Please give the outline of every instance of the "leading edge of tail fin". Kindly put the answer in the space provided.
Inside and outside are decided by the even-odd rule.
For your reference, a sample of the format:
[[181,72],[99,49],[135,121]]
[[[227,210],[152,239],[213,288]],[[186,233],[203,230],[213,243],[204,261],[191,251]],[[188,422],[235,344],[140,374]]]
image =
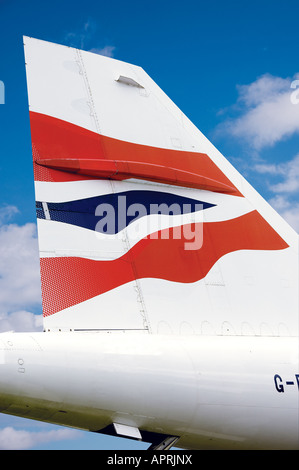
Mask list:
[[298,335],[298,235],[266,202],[182,113],[140,67],[95,54],[26,37],[25,48],[41,269],[44,324],[45,330],[82,330],[131,331],[170,334]]

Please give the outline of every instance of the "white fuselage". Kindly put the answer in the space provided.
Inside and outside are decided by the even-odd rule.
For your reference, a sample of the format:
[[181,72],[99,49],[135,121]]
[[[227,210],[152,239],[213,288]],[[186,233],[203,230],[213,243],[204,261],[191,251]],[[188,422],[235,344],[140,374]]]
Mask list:
[[299,449],[299,424],[298,415],[299,393],[298,337],[166,336],[137,333],[77,332],[62,333],[4,333],[0,335],[0,411],[6,413],[98,432],[113,422],[136,427],[142,430],[181,437],[176,445],[181,448],[198,449]]

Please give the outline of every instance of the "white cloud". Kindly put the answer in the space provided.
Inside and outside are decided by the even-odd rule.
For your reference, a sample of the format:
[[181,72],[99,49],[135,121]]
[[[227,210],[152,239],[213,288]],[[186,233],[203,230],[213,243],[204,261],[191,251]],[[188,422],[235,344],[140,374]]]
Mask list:
[[41,304],[41,298],[40,275],[38,250],[36,230],[36,224],[28,223],[22,226],[14,224],[4,225],[0,226],[0,312],[10,312],[18,310],[24,310]]
[[257,79],[256,81],[248,85],[237,85],[239,96],[239,101],[244,103],[247,107],[260,105],[263,102],[267,102],[275,100],[278,95],[290,89],[291,84],[290,80],[272,76],[269,74],[265,74]]
[[283,177],[283,181],[278,183],[271,186],[272,191],[280,193],[299,193],[299,153],[294,159],[284,164],[278,165],[278,169]]
[[291,226],[295,230],[299,233],[299,201],[292,201],[288,199],[285,195],[277,195],[272,198],[269,202],[272,206]]
[[81,49],[85,49],[89,43],[96,30],[96,24],[92,19],[87,19],[80,28],[75,31],[69,32],[65,34],[64,40],[69,46],[73,47],[77,47]]
[[69,439],[75,439],[78,435],[78,431],[70,429],[64,428],[56,430],[47,431],[31,432],[24,430],[17,430],[12,427],[6,427],[0,430],[0,450],[20,450],[29,449],[38,445],[49,442],[58,441]]
[[268,174],[274,176],[280,176],[282,179],[282,181],[275,183],[270,184],[270,188],[273,192],[282,193],[299,193],[299,153],[293,159],[285,163],[273,164],[256,164],[255,168],[259,173]]
[[293,159],[285,163],[271,164],[256,164],[253,168],[259,173],[267,175],[269,179],[268,182],[268,186],[271,192],[275,193],[275,196],[271,198],[269,202],[296,231],[299,232],[299,199],[298,201],[299,193],[299,153]]
[[14,224],[2,224],[18,213],[18,209],[14,206],[6,205],[0,208],[0,332],[12,330],[15,331],[42,331],[42,315],[36,315],[29,310],[34,309],[41,310],[41,293],[39,260],[37,240],[36,225],[29,223],[22,226]]
[[269,174],[274,176],[283,174],[283,169],[282,171],[281,165],[274,164],[260,163],[255,165],[254,164],[254,169],[259,173],[265,174]]
[[37,315],[28,311],[24,310],[20,310],[8,314],[7,312],[0,313],[0,332],[12,331],[21,332],[25,332],[42,331],[43,327],[43,319],[41,314]]
[[19,211],[17,207],[12,205],[5,204],[1,207],[0,208],[0,224],[2,224],[6,223],[10,220],[12,219],[15,214],[19,213]]
[[98,45],[103,43],[103,39],[98,37],[97,32],[98,27],[97,23],[93,20],[89,18],[83,24],[77,31],[65,33],[64,42],[68,45],[72,47],[78,48],[101,55],[104,55],[108,57],[114,57],[115,46],[111,45]]
[[[266,176],[264,178],[265,185],[274,195],[269,202],[288,222],[295,230],[299,231],[299,154],[287,162],[283,157],[279,163],[269,163],[263,159],[262,151],[299,133],[299,107],[298,90],[299,82],[297,73],[293,78],[283,78],[265,74],[249,85],[237,85],[238,95],[237,103],[224,112],[233,112],[235,117],[227,118],[216,130],[218,134],[236,138],[246,146],[246,168]],[[248,162],[249,153],[250,157]]]
[[228,134],[244,141],[253,149],[259,151],[263,148],[275,145],[278,142],[299,132],[299,104],[294,104],[291,99],[294,90],[290,88],[293,79],[285,79],[267,74],[257,79],[256,81],[248,85],[237,86],[239,95],[237,107],[240,112],[239,116],[234,118],[228,119],[217,127],[219,132]]
[[109,45],[102,48],[93,48],[88,51],[91,52],[101,55],[103,55],[108,57],[112,57],[114,56],[114,52],[116,48],[113,46],[109,46]]

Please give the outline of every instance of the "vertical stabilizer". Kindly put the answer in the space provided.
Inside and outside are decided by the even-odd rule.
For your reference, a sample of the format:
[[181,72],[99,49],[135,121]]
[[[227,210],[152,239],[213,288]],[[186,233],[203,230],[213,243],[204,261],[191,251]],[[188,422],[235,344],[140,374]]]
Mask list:
[[148,333],[230,335],[298,335],[298,235],[265,201],[171,101],[140,67],[95,54],[26,37],[25,46],[41,269],[44,323],[46,330],[131,330]]

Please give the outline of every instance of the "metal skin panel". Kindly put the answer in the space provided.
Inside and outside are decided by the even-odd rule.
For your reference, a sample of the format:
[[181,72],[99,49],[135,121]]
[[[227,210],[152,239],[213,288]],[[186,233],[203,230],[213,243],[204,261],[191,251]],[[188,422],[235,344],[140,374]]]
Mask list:
[[[176,334],[185,329],[200,334],[205,330],[228,334],[252,331],[260,335],[263,323],[274,333],[298,335],[298,288],[292,284],[298,277],[297,249],[298,237],[191,123],[141,68],[109,58],[25,37],[25,47],[36,194],[42,281],[44,324],[46,330],[69,329],[144,329],[155,334],[165,329]],[[122,213],[141,203],[140,193],[146,195],[145,216],[133,219],[119,231],[117,222],[105,232],[97,227],[102,223],[95,205],[104,201],[113,201],[113,210]],[[202,204],[202,210],[190,210],[182,216],[148,212],[149,207],[160,198],[159,202],[169,207],[169,200],[181,207],[183,201]],[[114,202],[125,193],[128,207],[122,209]],[[186,249],[186,234],[194,237],[194,245]],[[182,229],[181,243],[177,243],[174,226]],[[166,298],[173,308],[165,320]],[[190,306],[186,319],[186,305],[191,297],[197,307]],[[153,181],[141,181],[142,175]],[[233,289],[236,281],[239,289]]]
[[[24,36],[29,103],[30,112],[52,117],[77,126],[92,133],[121,141],[163,149],[174,149],[178,152],[185,151],[206,154],[216,166],[262,214],[288,242],[298,251],[298,236],[291,228],[248,183],[226,159],[175,105],[141,67],[125,63],[121,61]],[[145,94],[137,88],[116,82],[120,75],[142,77],[138,82],[144,84],[147,93]]]
[[[176,445],[181,448],[192,449],[298,449],[298,393],[298,344],[296,338],[166,336],[122,333],[74,333],[30,334],[6,333],[1,335],[1,349],[5,355],[5,362],[0,364],[1,380],[0,384],[1,412],[8,413],[99,432],[113,422],[146,431],[181,437]],[[22,346],[24,337],[28,340],[26,350]]]

